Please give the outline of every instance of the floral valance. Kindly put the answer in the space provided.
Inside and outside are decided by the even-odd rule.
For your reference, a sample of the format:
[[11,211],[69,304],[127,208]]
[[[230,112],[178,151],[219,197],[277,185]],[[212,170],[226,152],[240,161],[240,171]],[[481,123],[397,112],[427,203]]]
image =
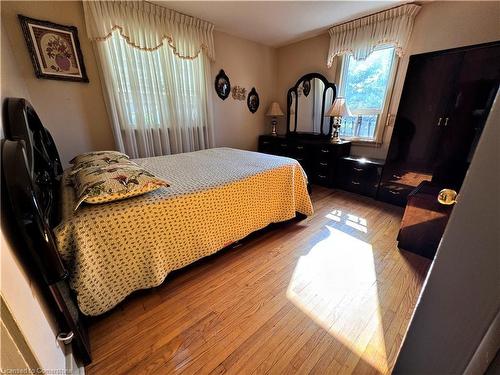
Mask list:
[[90,39],[96,41],[103,41],[109,38],[114,31],[118,31],[130,46],[146,51],[154,51],[166,43],[173,49],[175,54],[181,58],[192,59],[196,58],[200,52],[204,51],[211,60],[215,60],[215,51],[213,37],[213,31],[214,25],[206,21],[182,14],[172,10],[143,1],[83,1],[87,33]]
[[387,44],[395,46],[396,54],[400,57],[404,55],[412,30],[415,18],[421,7],[414,4],[407,4],[368,16],[361,18],[335,26],[329,29],[330,39],[330,46],[327,61],[327,66],[331,67],[334,57],[338,55],[350,54],[357,60],[362,60],[368,57],[379,45]]

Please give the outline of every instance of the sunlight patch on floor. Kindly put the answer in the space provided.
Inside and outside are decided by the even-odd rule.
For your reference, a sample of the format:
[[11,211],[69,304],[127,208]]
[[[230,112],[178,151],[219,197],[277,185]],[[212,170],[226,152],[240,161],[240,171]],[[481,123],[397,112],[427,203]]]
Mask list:
[[367,223],[366,219],[350,214],[348,214],[345,222],[346,224],[347,225],[364,233],[367,233]]
[[[385,350],[366,355],[365,351],[370,341],[379,343],[381,348],[385,348],[383,329],[380,310],[373,254],[371,245],[328,225],[328,236],[319,242],[305,255],[298,260],[287,290],[287,298],[318,324],[360,357],[381,372],[386,372],[388,364]],[[348,214],[347,221],[366,229],[366,220]],[[329,214],[328,218],[336,221],[342,217],[342,213],[337,210]]]
[[352,214],[343,214],[341,210],[336,209],[324,216],[331,220],[336,222],[345,224],[363,233],[367,233],[368,228],[366,219],[362,218]]
[[325,216],[325,217],[329,219],[337,222],[341,222],[342,211],[340,210],[333,210],[333,211]]

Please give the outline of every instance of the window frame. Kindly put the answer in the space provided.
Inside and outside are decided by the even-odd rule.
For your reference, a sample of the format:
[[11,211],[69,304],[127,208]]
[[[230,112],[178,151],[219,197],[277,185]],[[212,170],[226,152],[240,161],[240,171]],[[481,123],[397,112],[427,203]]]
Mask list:
[[[397,72],[399,65],[399,59],[394,49],[391,65],[388,82],[385,93],[383,105],[377,120],[374,136],[371,138],[347,136],[342,136],[343,139],[348,140],[361,145],[373,145],[379,148],[382,144],[384,131],[388,124],[389,115],[389,110],[392,98]],[[346,72],[347,72],[350,54],[346,54],[342,56],[340,63],[339,86],[339,92],[338,96],[345,97],[345,87],[344,85]],[[377,47],[373,52],[388,48],[394,48],[394,46],[385,44]]]

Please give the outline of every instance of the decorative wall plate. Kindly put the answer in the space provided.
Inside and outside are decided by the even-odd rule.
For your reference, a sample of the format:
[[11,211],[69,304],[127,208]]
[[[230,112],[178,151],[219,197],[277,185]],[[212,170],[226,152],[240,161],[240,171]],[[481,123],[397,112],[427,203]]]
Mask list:
[[221,69],[215,79],[215,90],[218,96],[223,100],[224,100],[228,97],[230,92],[231,92],[231,87],[230,82],[228,77],[225,73],[224,70]]
[[259,97],[254,87],[253,87],[248,95],[247,100],[247,105],[251,113],[255,113],[258,110],[260,102],[259,101]]

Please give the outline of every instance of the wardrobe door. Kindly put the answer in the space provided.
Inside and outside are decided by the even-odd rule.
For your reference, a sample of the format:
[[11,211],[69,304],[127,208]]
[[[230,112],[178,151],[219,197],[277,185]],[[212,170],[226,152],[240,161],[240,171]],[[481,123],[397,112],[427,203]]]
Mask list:
[[446,184],[449,188],[459,189],[463,180],[481,133],[499,85],[500,77],[500,43],[491,46],[473,48],[467,51],[464,55],[460,70],[457,75],[455,91],[446,112],[443,130],[443,135],[433,176],[433,181],[442,184]]
[[435,162],[439,151],[440,143],[444,127],[444,117],[450,98],[455,90],[454,83],[462,61],[463,53],[449,53],[442,55],[430,55],[412,56],[410,60],[386,162],[378,195],[379,199],[395,204],[405,206],[407,195],[424,180],[431,181]]

